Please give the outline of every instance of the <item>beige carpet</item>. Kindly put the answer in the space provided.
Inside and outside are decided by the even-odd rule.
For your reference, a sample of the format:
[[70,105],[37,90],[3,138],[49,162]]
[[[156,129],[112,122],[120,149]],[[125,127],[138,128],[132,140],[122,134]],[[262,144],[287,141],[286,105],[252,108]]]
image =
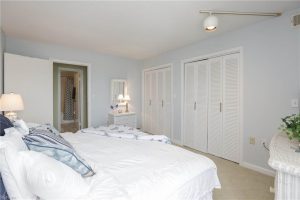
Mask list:
[[187,149],[192,151],[206,156],[213,160],[217,166],[218,170],[218,174],[222,187],[221,189],[215,189],[213,195],[214,200],[274,200],[274,194],[269,192],[270,186],[274,187],[274,178],[251,170],[243,167],[233,162],[217,157],[186,148]]

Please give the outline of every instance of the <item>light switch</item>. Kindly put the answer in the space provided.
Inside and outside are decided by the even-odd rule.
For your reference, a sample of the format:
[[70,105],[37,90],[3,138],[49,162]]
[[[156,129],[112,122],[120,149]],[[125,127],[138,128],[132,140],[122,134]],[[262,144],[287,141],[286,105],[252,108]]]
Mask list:
[[291,107],[293,108],[297,108],[298,106],[298,99],[292,99],[291,102]]

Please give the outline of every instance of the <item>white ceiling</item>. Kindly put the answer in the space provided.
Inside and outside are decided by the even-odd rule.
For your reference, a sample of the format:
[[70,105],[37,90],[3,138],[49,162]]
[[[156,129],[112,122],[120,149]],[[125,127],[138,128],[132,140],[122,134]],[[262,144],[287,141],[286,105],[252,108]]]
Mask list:
[[51,1],[36,2],[24,2],[8,1],[2,2],[2,22],[3,30],[7,35],[35,41],[58,44],[66,46],[135,59],[143,59],[152,57],[168,51],[174,49],[232,30],[263,20],[269,17],[238,16],[219,16],[220,25],[217,31],[212,33],[208,33],[203,30],[202,25],[205,14],[199,14],[199,9],[208,10],[261,11],[278,11],[282,12],[300,7],[300,1],[289,2],[287,1],[266,1],[268,2],[256,1],[249,2],[243,1],[223,1],[218,2],[216,1],[201,1],[161,2],[157,1],[147,2],[129,2],[124,1],[118,2],[114,1],[110,2],[105,2],[101,1],[77,2],[70,1],[64,2]]

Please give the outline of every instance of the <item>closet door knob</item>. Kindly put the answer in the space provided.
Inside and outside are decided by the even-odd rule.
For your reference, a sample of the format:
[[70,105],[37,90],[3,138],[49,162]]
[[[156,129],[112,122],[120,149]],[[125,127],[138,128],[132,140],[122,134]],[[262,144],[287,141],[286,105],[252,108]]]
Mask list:
[[220,102],[220,112],[222,112],[222,102]]
[[194,110],[196,110],[197,105],[195,101],[194,104]]

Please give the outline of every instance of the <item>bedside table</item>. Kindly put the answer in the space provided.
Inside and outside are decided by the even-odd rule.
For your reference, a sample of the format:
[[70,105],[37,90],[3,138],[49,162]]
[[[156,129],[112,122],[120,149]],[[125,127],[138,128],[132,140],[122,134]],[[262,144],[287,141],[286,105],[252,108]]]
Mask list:
[[132,112],[125,112],[121,113],[109,113],[108,116],[108,125],[114,124],[117,125],[125,125],[133,128],[137,128],[137,124],[136,113]]

